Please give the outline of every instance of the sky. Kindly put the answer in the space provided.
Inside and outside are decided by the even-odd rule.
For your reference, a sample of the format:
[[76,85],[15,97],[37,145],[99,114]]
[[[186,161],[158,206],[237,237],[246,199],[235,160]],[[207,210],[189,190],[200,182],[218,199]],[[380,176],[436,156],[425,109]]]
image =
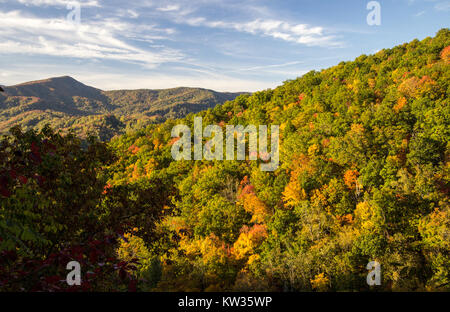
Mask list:
[[149,0],[126,1],[122,0],[0,0],[0,85],[9,85],[52,77],[69,75],[84,83],[104,90],[145,88],[156,89],[182,86],[207,88],[219,91],[256,91],[275,87],[287,80],[296,78],[311,70],[319,70],[353,59],[362,54],[370,54],[408,41],[434,36],[439,29],[449,27],[450,15],[450,0],[379,0],[379,7],[369,4],[370,0],[223,0],[177,0],[171,1]]

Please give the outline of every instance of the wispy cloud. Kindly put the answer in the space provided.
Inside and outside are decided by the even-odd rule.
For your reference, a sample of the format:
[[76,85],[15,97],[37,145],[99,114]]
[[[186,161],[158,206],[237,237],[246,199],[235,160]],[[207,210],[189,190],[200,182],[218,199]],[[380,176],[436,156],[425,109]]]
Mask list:
[[251,91],[249,92],[270,88],[274,88],[283,81],[270,81],[254,80],[227,76],[225,75],[219,75],[213,79],[207,76],[197,75],[199,76],[184,75],[180,74],[178,75],[158,74],[150,76],[135,76],[131,77],[126,75],[116,74],[111,74],[91,73],[88,75],[83,74],[81,77],[87,77],[82,81],[106,90],[146,88],[158,89],[185,86],[205,88],[220,91],[234,92]]
[[413,15],[416,17],[419,17],[425,14],[427,12],[425,11],[421,11]]
[[76,0],[18,0],[18,2],[25,5],[42,6],[65,6],[69,4],[73,4],[74,3],[79,4],[84,7],[100,7],[100,5],[98,1],[94,0],[74,1]]
[[237,71],[249,71],[262,70],[272,68],[278,68],[283,67],[296,65],[304,63],[303,61],[292,61],[294,62],[290,62],[279,64],[272,64],[268,65],[258,66],[251,67],[238,69]]
[[128,8],[127,12],[131,18],[138,18],[139,16],[139,15],[136,11],[129,9]]
[[258,19],[247,22],[238,22],[210,21],[203,17],[196,17],[192,18],[180,20],[191,26],[201,26],[213,28],[233,29],[237,31],[257,35],[268,36],[273,38],[295,43],[303,44],[309,46],[338,46],[342,44],[336,40],[335,36],[325,34],[325,28],[318,26],[310,26],[306,24],[295,24],[273,19],[266,19],[268,20]]
[[180,7],[179,5],[168,5],[164,7],[157,8],[158,11],[167,12],[173,11],[177,11],[181,8]]
[[[30,15],[26,15],[19,11],[0,12],[0,53],[27,54],[90,59],[95,58],[107,60],[113,60],[136,63],[148,67],[153,67],[161,63],[180,60],[183,56],[178,50],[161,47],[150,50],[136,47],[121,39],[123,32],[131,37],[138,31],[135,25],[111,19],[105,19],[100,21],[84,23],[77,25],[60,18],[42,18]],[[154,35],[162,31],[151,27],[146,27],[147,33],[155,29]]]
[[450,11],[450,1],[444,1],[446,2],[441,2],[436,4],[435,7],[436,10],[441,11]]

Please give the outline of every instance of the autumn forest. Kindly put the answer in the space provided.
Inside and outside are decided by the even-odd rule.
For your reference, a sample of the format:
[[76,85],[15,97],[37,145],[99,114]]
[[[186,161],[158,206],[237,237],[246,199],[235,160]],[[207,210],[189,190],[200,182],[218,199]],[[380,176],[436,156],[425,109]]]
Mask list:
[[[113,121],[122,125],[102,136],[45,123],[45,118],[36,123],[7,122],[9,130],[0,140],[0,291],[381,291],[448,291],[450,287],[450,144],[450,29],[442,29],[433,37],[412,41],[318,71],[311,71],[276,88],[253,93],[219,95],[198,89],[193,97],[189,90],[173,91],[197,100],[202,106],[192,109],[154,108],[161,116],[153,118],[129,102],[140,97],[140,93],[96,93],[96,101],[73,100],[80,105],[106,103],[105,96],[119,99],[121,104],[111,109],[104,107],[105,117],[111,110],[119,115],[133,112],[133,118]],[[192,128],[195,117],[203,117],[203,125],[280,125],[280,164],[274,172],[260,171],[261,160],[173,160],[170,147],[179,139],[170,136],[174,125],[185,124]],[[81,266],[81,286],[71,286],[66,283],[68,261],[78,261]],[[381,286],[368,286],[366,265],[372,261],[379,263],[382,271]],[[1,95],[1,117],[6,121],[17,105],[7,95]],[[65,117],[72,125],[77,119]],[[132,119],[133,127],[125,125]]]

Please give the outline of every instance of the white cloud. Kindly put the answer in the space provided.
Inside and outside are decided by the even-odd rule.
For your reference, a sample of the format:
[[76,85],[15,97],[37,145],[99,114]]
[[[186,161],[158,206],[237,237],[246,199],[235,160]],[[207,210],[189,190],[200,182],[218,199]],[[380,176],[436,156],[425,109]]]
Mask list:
[[[77,25],[63,19],[51,18],[40,18],[23,14],[19,11],[0,12],[0,54],[25,54],[80,58],[89,59],[94,58],[137,63],[147,67],[152,67],[165,62],[181,60],[184,56],[178,51],[162,47],[150,50],[139,48],[129,44],[121,39],[123,33],[132,38],[138,31],[134,25],[112,19],[107,19],[97,22],[83,23]],[[147,33],[154,28],[146,28]],[[163,30],[155,30],[157,34]]]
[[276,64],[257,66],[245,68],[242,68],[235,71],[248,71],[263,70],[271,68],[275,68],[291,66],[300,64],[305,63],[302,61],[292,61],[294,62],[289,62],[280,64]]
[[202,17],[196,17],[178,21],[183,22],[191,26],[201,26],[213,28],[233,29],[237,31],[257,35],[261,35],[296,43],[303,44],[309,46],[337,46],[341,44],[336,41],[334,36],[329,35],[325,35],[325,31],[323,27],[313,27],[306,24],[294,24],[278,20],[268,20],[258,19],[248,22],[235,22],[213,21],[209,21]]
[[158,8],[157,10],[160,11],[164,12],[177,11],[181,8],[180,7],[179,5],[166,5],[168,6]]

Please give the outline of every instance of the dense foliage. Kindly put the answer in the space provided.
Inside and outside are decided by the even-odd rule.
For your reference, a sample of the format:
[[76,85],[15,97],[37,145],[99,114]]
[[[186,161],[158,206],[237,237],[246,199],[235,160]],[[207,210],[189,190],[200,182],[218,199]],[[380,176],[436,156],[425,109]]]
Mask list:
[[156,182],[152,184],[129,185],[121,188],[108,188],[102,170],[115,159],[114,154],[105,144],[90,138],[84,143],[71,134],[64,136],[54,133],[48,126],[38,133],[32,131],[24,132],[17,126],[11,130],[12,137],[4,137],[0,144],[0,290],[39,290],[49,291],[70,289],[66,282],[66,264],[72,260],[80,261],[83,268],[83,284],[79,288],[83,290],[126,290],[129,282],[132,288],[135,281],[131,274],[136,258],[120,259],[115,249],[116,243],[130,227],[129,222],[138,222],[146,238],[151,239],[154,228],[154,221],[160,214],[164,193]]
[[[320,71],[312,71],[275,89],[240,96],[234,100],[180,120],[170,120],[115,138],[107,145],[93,141],[83,148],[74,137],[57,136],[47,129],[41,134],[13,130],[14,137],[6,139],[1,144],[2,179],[0,203],[0,251],[14,253],[15,259],[8,262],[9,273],[27,258],[47,260],[48,247],[61,253],[72,245],[89,244],[96,235],[121,237],[107,246],[115,248],[115,257],[125,265],[136,265],[125,270],[136,290],[193,291],[236,290],[253,291],[264,290],[285,291],[368,290],[366,265],[370,261],[380,262],[382,271],[382,285],[374,288],[380,290],[450,290],[450,215],[449,204],[450,168],[449,158],[450,114],[450,31],[444,28],[433,38],[414,41]],[[194,116],[203,116],[203,125],[280,125],[280,167],[273,172],[261,172],[258,161],[173,161],[171,154],[171,128],[180,123],[192,126]],[[112,283],[117,274],[111,272],[105,283]]]

